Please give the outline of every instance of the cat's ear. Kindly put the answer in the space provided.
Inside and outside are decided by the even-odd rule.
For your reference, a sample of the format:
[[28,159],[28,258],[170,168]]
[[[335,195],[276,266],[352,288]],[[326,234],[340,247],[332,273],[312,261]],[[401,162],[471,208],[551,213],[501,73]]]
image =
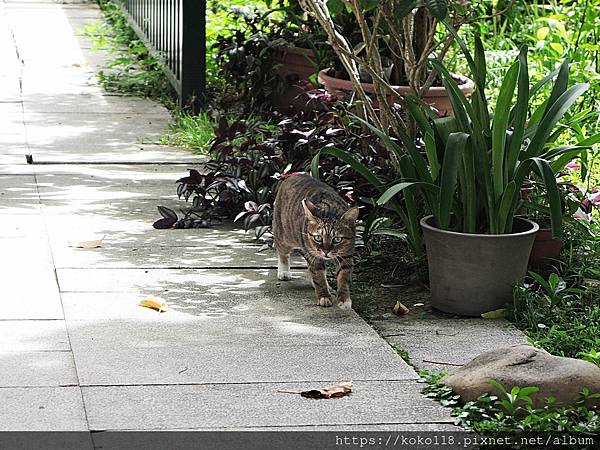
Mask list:
[[305,198],[302,202],[303,208],[307,219],[312,221],[316,220],[314,215],[316,211],[316,207],[315,206],[310,200],[306,199]]
[[357,207],[353,207],[349,209],[341,216],[340,221],[344,221],[349,223],[352,225],[354,225],[358,217],[359,212],[359,208]]

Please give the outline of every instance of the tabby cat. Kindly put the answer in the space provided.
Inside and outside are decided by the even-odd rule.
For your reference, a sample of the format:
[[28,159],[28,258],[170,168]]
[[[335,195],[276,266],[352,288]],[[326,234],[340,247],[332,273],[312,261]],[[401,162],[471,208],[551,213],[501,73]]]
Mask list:
[[358,207],[350,208],[330,186],[305,174],[294,174],[281,183],[275,200],[273,218],[273,229],[274,243],[279,257],[278,270],[278,280],[291,280],[289,257],[292,250],[298,249],[307,262],[309,272],[317,297],[317,304],[324,307],[332,306],[331,293],[325,276],[326,262],[333,261],[337,267],[337,305],[344,309],[350,309],[352,305],[350,295],[350,283],[353,266],[352,258],[354,251],[355,225],[358,214]]

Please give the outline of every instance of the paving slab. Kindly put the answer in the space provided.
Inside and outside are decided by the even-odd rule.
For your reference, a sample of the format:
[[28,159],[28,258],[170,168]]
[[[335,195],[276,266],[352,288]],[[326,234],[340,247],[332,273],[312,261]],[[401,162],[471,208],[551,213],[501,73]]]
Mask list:
[[88,429],[80,387],[39,387],[37,388],[0,388],[0,426],[0,431],[83,431]]
[[[162,180],[167,187],[167,189],[175,187],[176,180],[188,174],[189,169],[196,168],[201,168],[201,164],[190,164],[173,162],[175,163],[157,164],[111,164],[107,163],[95,164],[44,164],[35,166],[37,175],[76,176],[83,178],[96,178],[105,180],[107,183],[131,181],[155,181]],[[198,159],[201,161],[207,157],[205,156]]]
[[373,325],[391,344],[396,345],[409,353],[412,362],[418,367],[436,371],[446,370],[450,373],[484,352],[512,345],[528,343],[526,336],[507,321],[502,319],[454,318],[438,318],[416,319],[375,321]]
[[74,136],[79,132],[75,130],[72,136],[51,139],[41,136],[38,142],[31,142],[31,152],[35,163],[94,163],[121,164],[125,163],[134,164],[162,164],[166,163],[197,164],[205,160],[203,156],[190,153],[184,149],[161,145],[130,142],[120,142],[115,138],[111,142],[93,141],[87,136]]
[[[172,387],[168,386],[90,387],[82,388],[91,430],[200,429],[204,428],[257,427],[288,427],[319,424],[332,425],[370,425],[408,423],[449,423],[446,409],[435,402],[418,394],[422,386],[413,382],[354,382],[354,393],[349,396],[331,401],[321,401],[303,398],[299,395],[276,392],[280,390],[301,390],[315,387],[314,383],[269,383],[254,385],[234,384]],[[377,405],[371,408],[366,404]]]
[[[275,278],[275,271],[207,270],[186,271],[130,270],[97,270],[89,271],[58,270],[58,277],[63,291],[101,291],[109,299],[117,289],[131,292],[128,308],[147,295],[163,297],[177,314],[151,314],[152,321],[143,322],[113,318],[102,321],[92,320],[74,321],[69,315],[69,334],[82,384],[145,384],[219,382],[244,382],[325,379],[329,377],[356,379],[415,379],[417,375],[355,313],[332,308],[327,309],[316,307],[311,285],[301,278],[289,283],[280,283]],[[66,298],[68,314],[72,311],[73,300],[84,301],[74,295]],[[310,348],[310,364],[306,364],[306,352]],[[372,352],[377,352],[378,358],[372,358]],[[250,348],[243,343],[254,342]]]
[[60,286],[61,292],[136,292],[144,294],[159,294],[174,289],[181,293],[186,292],[201,292],[218,295],[248,294],[248,289],[274,289],[292,292],[305,284],[299,273],[293,273],[295,279],[290,282],[278,282],[276,278],[276,271],[272,269],[234,270],[227,268],[203,269],[84,269],[57,269],[56,273]]
[[29,114],[34,113],[54,113],[77,114],[84,113],[107,114],[119,115],[124,114],[148,114],[154,116],[162,116],[167,117],[168,111],[160,104],[150,100],[141,98],[115,95],[109,96],[98,94],[66,94],[59,97],[54,95],[42,94],[34,95],[23,95],[23,107],[25,112]]
[[114,180],[110,181],[100,177],[71,175],[39,175],[37,179],[41,201],[52,200],[63,200],[96,199],[100,200],[138,198],[167,199],[177,199],[174,182],[172,179],[169,184],[163,180],[145,180],[141,181],[121,180]]
[[48,238],[45,235],[45,228],[43,219],[41,214],[32,218],[31,214],[24,217],[16,216],[11,220],[0,220],[0,245],[3,245],[4,240],[19,239],[32,239],[43,240]]
[[167,132],[169,122],[161,114],[155,118],[147,115],[125,115],[115,116],[103,114],[88,114],[68,115],[57,113],[26,113],[25,118],[29,144],[33,147],[43,146],[49,150],[56,148],[72,148],[76,145],[81,151],[82,143],[87,151],[93,151],[110,150],[119,151],[121,145],[155,142],[159,137]]
[[[115,243],[111,237],[104,237],[102,248],[90,249],[84,249],[72,247],[77,242],[69,239],[66,235],[63,240],[53,239],[52,244],[54,262],[56,269],[83,268],[94,268],[98,269],[119,268],[129,269],[136,268],[154,269],[161,268],[276,268],[278,263],[277,254],[271,249],[263,250],[260,245],[207,247],[191,246],[192,247],[144,246],[135,247],[130,243],[123,245]],[[294,256],[291,261],[291,269],[300,269],[306,267],[305,261],[299,256]],[[104,235],[97,234],[85,236],[81,236],[81,240],[97,238],[101,239]]]
[[34,95],[39,93],[52,94],[58,97],[62,94],[99,94],[102,92],[98,85],[98,79],[96,73],[78,61],[60,66],[49,68],[44,68],[45,75],[40,75],[40,70],[35,67],[25,66],[21,78],[21,87],[22,97]]
[[[21,87],[18,79],[13,76],[12,77],[9,72],[8,76],[4,76],[0,77],[0,102],[7,103],[11,103],[20,101],[21,97]],[[15,69],[10,69],[11,72],[15,71]]]
[[16,352],[6,352],[0,351],[0,378],[2,381],[2,388],[9,387],[41,387],[78,386],[78,380],[75,369],[74,361],[71,352],[67,351]]
[[[41,205],[39,199],[33,197],[26,199],[2,199],[0,202],[0,216],[9,216],[11,217],[25,215],[37,215],[41,214]],[[14,169],[14,165],[10,167]],[[2,168],[0,165],[0,172]]]
[[0,175],[0,203],[5,199],[22,199],[29,200],[34,199],[39,201],[38,189],[34,175],[11,175],[7,174],[5,175]]
[[69,351],[70,347],[66,329],[65,322],[61,320],[0,320],[0,350],[4,352],[52,351]]
[[40,263],[22,263],[15,266],[4,264],[0,266],[3,276],[2,289],[3,305],[0,311],[0,320],[31,319],[62,319],[63,315],[60,296],[54,273],[53,266]]
[[0,319],[55,319],[62,318],[62,312],[58,287],[55,276],[53,261],[41,215],[7,215],[0,225],[0,254],[4,255],[0,262],[0,271],[3,275],[2,292],[4,300],[0,315]]
[[[104,237],[104,248],[129,247],[133,248],[148,247],[201,247],[206,249],[213,248],[249,247],[250,254],[257,252],[256,241],[252,233],[247,233],[236,224],[216,224],[212,227],[204,229],[181,229],[157,230],[152,227],[152,223],[160,218],[156,205],[163,205],[171,208],[181,215],[178,208],[183,202],[173,201],[141,200],[135,203],[140,212],[120,210],[123,206],[130,202],[111,202],[104,205],[99,202],[58,202],[49,207],[47,203],[42,207],[53,247],[59,249],[74,241],[91,240]],[[178,256],[174,253],[171,258]]]

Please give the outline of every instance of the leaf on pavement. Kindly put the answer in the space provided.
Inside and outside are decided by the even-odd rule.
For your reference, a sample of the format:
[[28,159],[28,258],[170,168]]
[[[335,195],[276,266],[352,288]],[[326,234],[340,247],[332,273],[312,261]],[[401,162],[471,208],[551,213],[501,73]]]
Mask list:
[[159,312],[166,312],[168,308],[167,304],[163,302],[162,303],[155,299],[151,298],[145,298],[140,301],[139,306],[145,307],[148,308],[153,309]]
[[92,249],[102,247],[103,237],[102,239],[96,240],[84,241],[71,245],[72,247],[86,249]]
[[409,308],[408,308],[399,301],[397,301],[393,309],[393,313],[399,316],[405,315],[408,314],[409,310]]
[[289,391],[283,390],[277,391],[283,393],[288,393],[299,394],[303,397],[317,399],[324,399],[337,398],[345,396],[349,394],[353,391],[352,386],[352,382],[344,382],[332,386],[319,389],[315,389],[304,391]]

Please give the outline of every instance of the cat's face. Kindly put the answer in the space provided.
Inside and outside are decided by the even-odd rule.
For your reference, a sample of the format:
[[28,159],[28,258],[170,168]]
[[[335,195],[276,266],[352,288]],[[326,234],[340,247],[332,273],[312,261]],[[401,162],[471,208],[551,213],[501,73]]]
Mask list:
[[338,214],[334,212],[329,212],[329,214],[319,214],[316,207],[308,200],[303,200],[303,206],[307,221],[305,241],[306,249],[313,256],[327,260],[349,256],[354,253],[355,226],[358,215],[358,208],[354,207]]

